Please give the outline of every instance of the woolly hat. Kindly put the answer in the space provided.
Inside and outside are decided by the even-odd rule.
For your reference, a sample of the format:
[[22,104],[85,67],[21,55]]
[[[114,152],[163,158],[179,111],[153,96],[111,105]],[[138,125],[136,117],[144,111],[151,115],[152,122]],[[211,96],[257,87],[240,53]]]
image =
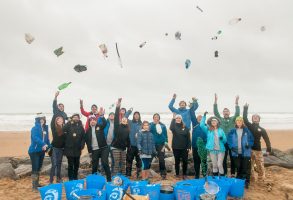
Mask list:
[[207,120],[207,124],[210,126],[211,126],[211,122],[214,120],[216,120],[218,123],[219,126],[221,123],[221,121],[219,120],[220,119],[214,116],[212,117],[211,117]]
[[243,122],[244,121],[242,117],[240,116],[239,116],[235,119],[235,123],[237,121],[242,121]]

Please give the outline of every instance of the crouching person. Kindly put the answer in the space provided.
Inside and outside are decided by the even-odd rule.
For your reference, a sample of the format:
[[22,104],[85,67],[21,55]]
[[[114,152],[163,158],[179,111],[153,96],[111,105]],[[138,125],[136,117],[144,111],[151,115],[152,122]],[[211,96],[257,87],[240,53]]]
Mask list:
[[32,168],[32,176],[31,174],[32,180],[32,187],[34,191],[37,191],[37,188],[42,186],[39,183],[39,174],[42,167],[43,161],[45,154],[45,153],[48,149],[50,145],[48,133],[48,127],[46,124],[46,119],[44,115],[39,114],[35,119],[35,125],[31,130],[31,144],[28,151],[31,160]]
[[143,180],[147,180],[149,177],[149,171],[151,166],[152,158],[156,156],[157,155],[156,151],[155,144],[152,133],[150,131],[150,127],[149,122],[145,121],[142,124],[142,130],[139,132],[137,141],[137,145],[140,157],[142,161],[142,169],[143,167],[142,174],[142,178]]
[[232,151],[232,163],[233,161],[237,170],[237,178],[246,180],[246,188],[250,187],[249,186],[250,181],[251,161],[251,149],[254,143],[254,139],[253,135],[249,130],[248,128],[244,126],[244,122],[242,117],[237,117],[235,123],[236,123],[235,128],[234,128],[229,132],[227,142],[229,146],[229,147]]
[[109,165],[108,160],[109,153],[109,149],[107,144],[105,135],[104,130],[107,124],[107,122],[103,115],[98,118],[98,120],[97,120],[95,115],[89,117],[89,128],[86,133],[86,142],[88,150],[88,152],[92,154],[92,172],[93,174],[97,172],[99,164],[99,160],[101,159],[101,162],[107,178],[107,182],[111,182],[111,174]]
[[79,114],[76,114],[72,115],[71,120],[65,125],[63,129],[65,137],[65,141],[64,154],[66,155],[68,162],[68,176],[69,180],[77,180],[78,178],[78,171],[79,169],[81,152],[84,147],[85,143],[85,133]]

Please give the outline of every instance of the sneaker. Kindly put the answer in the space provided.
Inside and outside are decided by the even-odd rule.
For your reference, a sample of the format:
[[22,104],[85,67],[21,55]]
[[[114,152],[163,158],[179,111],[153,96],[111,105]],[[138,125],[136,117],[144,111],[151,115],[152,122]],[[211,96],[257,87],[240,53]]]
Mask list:
[[162,180],[166,180],[166,175],[161,175]]

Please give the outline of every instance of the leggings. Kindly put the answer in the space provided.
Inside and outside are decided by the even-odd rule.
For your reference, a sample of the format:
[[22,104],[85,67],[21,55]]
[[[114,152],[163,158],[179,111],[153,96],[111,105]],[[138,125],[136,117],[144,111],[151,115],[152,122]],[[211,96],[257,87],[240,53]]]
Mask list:
[[180,163],[182,159],[182,167],[183,175],[186,175],[187,173],[188,156],[188,152],[187,149],[173,149],[173,153],[175,158],[175,169],[176,175],[179,175]]
[[218,173],[219,171],[220,175],[224,175],[223,160],[224,160],[225,152],[220,152],[214,153],[216,152],[210,152],[210,157],[212,161],[213,169],[213,173]]

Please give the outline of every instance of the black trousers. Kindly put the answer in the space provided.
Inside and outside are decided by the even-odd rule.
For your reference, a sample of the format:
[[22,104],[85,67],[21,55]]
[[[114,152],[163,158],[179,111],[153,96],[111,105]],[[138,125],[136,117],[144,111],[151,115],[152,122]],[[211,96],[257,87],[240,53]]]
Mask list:
[[246,183],[250,183],[251,165],[251,158],[249,157],[244,157],[240,154],[239,153],[238,157],[233,157],[232,162],[233,160],[234,164],[237,169],[237,178],[241,179],[246,180]]
[[173,149],[173,153],[175,160],[175,169],[176,175],[179,175],[180,165],[181,159],[182,161],[182,167],[183,175],[186,175],[187,170],[188,158],[188,153],[187,149]]
[[228,155],[229,153],[231,164],[231,175],[235,175],[236,169],[235,163],[231,160],[233,160],[232,153],[232,152],[227,143],[226,142],[225,147],[226,149],[223,163],[224,173],[226,176],[227,174],[228,170],[227,161]]
[[138,171],[140,171],[142,166],[142,164],[141,159],[139,155],[138,148],[134,146],[130,146],[132,147],[128,148],[126,158],[126,174],[127,176],[131,176],[133,160],[135,159],[136,161],[136,166]]
[[193,148],[192,150],[193,154],[194,165],[195,173],[195,178],[198,179],[199,179],[200,175],[200,167],[201,161],[200,157],[198,153],[198,149],[197,148]]
[[164,149],[165,145],[163,144],[159,145],[156,145],[156,150],[158,154],[157,156],[159,160],[159,164],[160,172],[161,176],[166,175],[165,157],[165,147]]
[[68,164],[68,176],[69,180],[77,180],[78,178],[78,171],[80,163],[80,156],[76,157],[73,157],[67,156]]
[[111,173],[109,165],[108,156],[109,158],[109,148],[107,147],[101,149],[95,150],[92,151],[92,172],[93,174],[97,172],[98,171],[99,161],[101,159],[102,166],[106,174],[107,180],[109,183],[111,180]]

